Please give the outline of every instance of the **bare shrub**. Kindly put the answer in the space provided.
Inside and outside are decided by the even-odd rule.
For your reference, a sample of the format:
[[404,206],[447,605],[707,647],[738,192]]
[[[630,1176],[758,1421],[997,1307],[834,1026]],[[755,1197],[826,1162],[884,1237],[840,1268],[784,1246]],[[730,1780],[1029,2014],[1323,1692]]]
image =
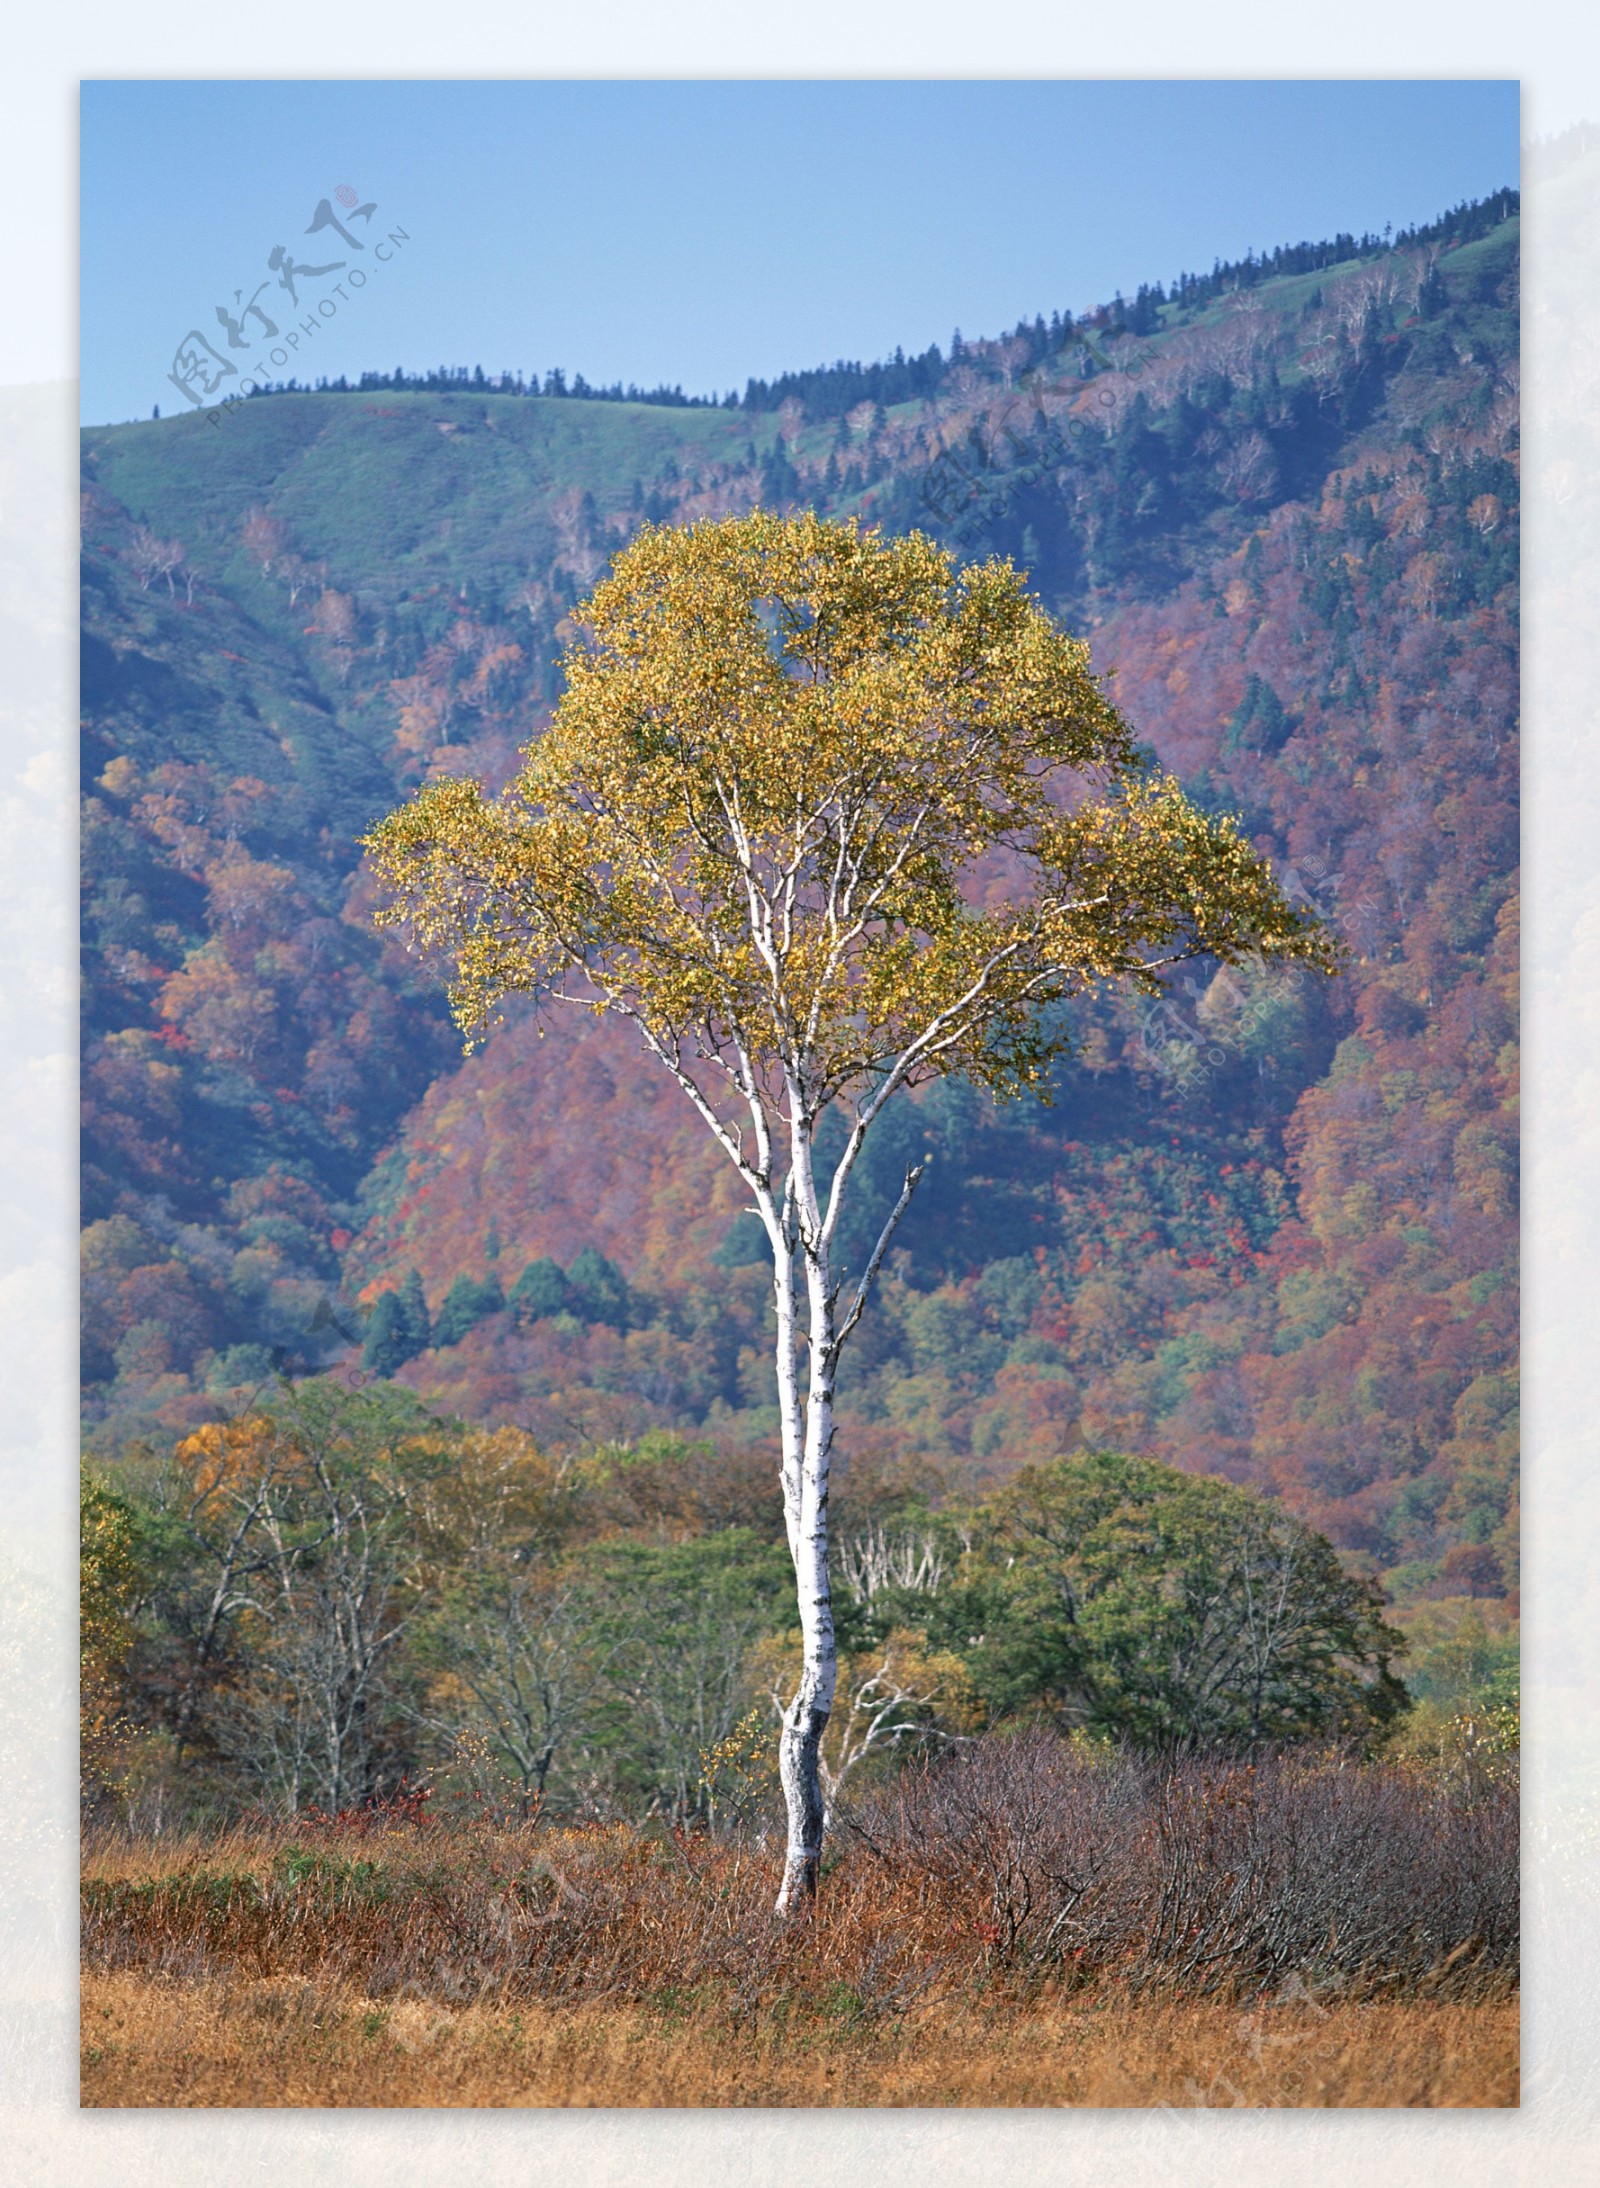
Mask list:
[[415,1999],[453,2006],[535,1999],[712,2002],[742,2025],[793,2005],[862,2024],[894,2019],[933,1996],[1033,1994],[1042,1982],[1094,1983],[1180,1998],[1311,1991],[1317,1997],[1479,1999],[1513,1988],[1518,1940],[1516,1790],[1503,1779],[1468,1797],[1417,1770],[1289,1757],[1250,1764],[1157,1763],[1045,1734],[974,1740],[947,1759],[916,1765],[841,1821],[841,1849],[826,1892],[806,1923],[781,1923],[771,1912],[772,1857],[760,1847],[673,1828],[439,1825],[416,1794],[404,1806],[154,1846],[92,1840],[84,1862],[83,1945],[87,1966],[193,1979],[236,1975],[352,1986],[370,2000]]
[[1172,1775],[1162,1788],[1158,1835],[1160,1859],[1140,1973],[1187,1992],[1262,1986],[1296,1972],[1333,1987],[1466,1990],[1503,1983],[1514,1972],[1518,1943],[1516,1802],[1509,1786],[1467,1805],[1408,1771],[1277,1761],[1223,1770],[1196,1767]]
[[975,1743],[956,1758],[910,1770],[857,1828],[883,1861],[923,1872],[955,1898],[982,1909],[981,1933],[997,1958],[1015,1963],[1071,1962],[1083,1973],[1117,1967],[1134,1983],[1200,1995],[1261,1989],[1294,1974],[1342,1990],[1467,1994],[1506,1987],[1514,1978],[1519,1937],[1517,1808],[1514,1784],[1501,1780],[1466,1800],[1419,1772],[1287,1756],[1250,1764],[1182,1763],[1164,1766],[1034,1735]]
[[968,1922],[998,1957],[1036,1959],[1082,1952],[1137,1928],[1139,1917],[1129,1893],[1151,1825],[1152,1766],[1109,1751],[1086,1760],[1082,1749],[1051,1735],[975,1741],[953,1761],[908,1769],[856,1829],[883,1861],[927,1874],[972,1910]]

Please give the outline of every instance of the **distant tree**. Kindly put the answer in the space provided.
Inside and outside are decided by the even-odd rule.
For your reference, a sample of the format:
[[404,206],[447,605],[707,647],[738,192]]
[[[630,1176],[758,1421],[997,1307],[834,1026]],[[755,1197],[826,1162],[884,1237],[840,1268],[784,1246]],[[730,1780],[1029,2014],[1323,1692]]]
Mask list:
[[682,1542],[602,1541],[586,1545],[572,1565],[594,1693],[587,1720],[588,1766],[637,1812],[643,1807],[682,1821],[707,1813],[706,1757],[733,1732],[756,1696],[748,1668],[753,1649],[782,1619],[788,1574],[782,1552],[744,1528],[734,1527]]
[[419,1271],[414,1268],[408,1271],[400,1286],[399,1297],[405,1336],[413,1356],[428,1348],[433,1341],[429,1314]]
[[1225,754],[1242,749],[1274,754],[1282,747],[1296,726],[1272,686],[1253,673],[1247,677],[1245,692],[1240,705],[1231,719],[1222,748]]
[[[268,1409],[200,1429],[179,1447],[175,1461],[187,1487],[173,1522],[191,1537],[182,1600],[171,1608],[172,1622],[190,1635],[189,1672],[179,1716],[182,1731],[202,1697],[210,1736],[269,1801],[291,1814],[310,1800],[332,1811],[366,1797],[379,1781],[400,1645],[429,1600],[430,1542],[414,1516],[427,1488],[450,1465],[452,1435],[402,1389],[351,1391],[331,1378],[285,1388]],[[223,1660],[228,1675],[204,1698],[204,1671]]]
[[518,1322],[533,1322],[571,1311],[571,1297],[566,1276],[553,1258],[544,1255],[529,1263],[512,1287],[507,1299],[507,1303]]
[[258,504],[247,510],[240,532],[241,543],[247,554],[258,566],[263,576],[270,575],[273,562],[287,549],[288,535],[286,527]]
[[1156,1750],[1248,1748],[1314,1734],[1370,1731],[1398,1714],[1407,1696],[1388,1668],[1405,1639],[1384,1623],[1376,1585],[1345,1573],[1330,1543],[1292,1515],[1231,1483],[1112,1453],[1087,1451],[1024,1472],[988,1499],[974,1518],[973,1547],[951,1585],[930,1599],[928,1629],[936,1642],[959,1649],[976,1690],[1001,1714],[1046,1705],[1068,1724],[1109,1732]]
[[358,620],[354,604],[349,596],[326,588],[318,601],[313,628],[326,639],[332,651],[341,682],[346,680],[358,635]]
[[617,1266],[591,1246],[585,1246],[568,1267],[566,1279],[574,1312],[584,1321],[608,1323],[620,1330],[627,1328],[629,1317],[629,1297],[626,1282]]
[[146,1580],[141,1552],[139,1516],[130,1502],[105,1480],[85,1470],[80,1481],[80,1660],[79,1687],[81,1783],[86,1806],[119,1790],[138,1734],[126,1704],[123,1670],[138,1638],[134,1617]]
[[128,559],[139,578],[141,590],[148,590],[152,578],[159,576],[166,578],[170,595],[174,593],[173,573],[184,565],[185,554],[181,543],[175,540],[163,540],[147,527],[140,526],[135,532],[128,550]]
[[281,581],[287,585],[291,609],[297,604],[300,594],[323,574],[320,565],[309,564],[296,553],[280,553],[277,558],[278,572]]
[[[1293,910],[1232,820],[1205,816],[1155,771],[1091,673],[1087,646],[1057,631],[1004,560],[960,570],[932,541],[759,512],[683,530],[644,528],[574,619],[588,635],[566,658],[567,691],[519,775],[497,799],[464,777],[438,778],[366,839],[391,900],[379,917],[449,962],[457,1021],[475,1038],[512,991],[618,1013],[675,1078],[736,1170],[765,1229],[774,1264],[782,1483],[803,1638],[802,1669],[779,1742],[790,1832],[780,1912],[815,1893],[824,1828],[819,1754],[838,1670],[826,1551],[837,1368],[923,1167],[915,1162],[847,1298],[835,1242],[868,1130],[897,1093],[955,1071],[1000,1094],[1042,1090],[1070,1038],[1059,1006],[1108,982],[1159,994],[1163,969],[1188,959],[1270,954],[1332,968],[1337,954],[1316,923]],[[817,1133],[835,1104],[845,1112],[843,1151],[819,1173]],[[987,859],[1006,877],[978,905],[977,867]]]
[[456,1344],[480,1321],[502,1309],[505,1303],[501,1287],[493,1278],[482,1282],[463,1275],[455,1278],[433,1321],[432,1341],[436,1349]]
[[374,1305],[363,1343],[362,1366],[387,1378],[429,1346],[432,1340],[429,1317],[419,1272],[410,1270],[399,1289],[382,1293]]
[[415,1653],[423,1678],[421,1720],[447,1739],[465,1725],[482,1728],[517,1788],[524,1814],[543,1797],[557,1756],[584,1713],[590,1689],[576,1584],[562,1563],[562,1553],[580,1515],[580,1501],[569,1474],[518,1429],[468,1432],[454,1452],[451,1466],[428,1486],[421,1511],[439,1576],[433,1602],[418,1625]]
[[390,1377],[413,1355],[406,1336],[404,1312],[397,1292],[387,1290],[376,1302],[366,1329],[362,1353],[362,1367],[381,1376]]
[[[165,578],[170,596],[175,596],[174,573],[185,567],[186,555],[182,543],[176,540],[160,542],[158,565],[158,574]],[[188,594],[192,599],[192,583]]]

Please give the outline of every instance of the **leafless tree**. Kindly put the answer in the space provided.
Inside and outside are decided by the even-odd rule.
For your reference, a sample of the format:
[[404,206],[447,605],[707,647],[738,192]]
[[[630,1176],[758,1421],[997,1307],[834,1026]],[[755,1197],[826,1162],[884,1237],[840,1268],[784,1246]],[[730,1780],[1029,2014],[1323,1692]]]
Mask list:
[[429,1652],[437,1670],[418,1716],[436,1732],[455,1731],[465,1716],[480,1723],[515,1774],[525,1813],[532,1810],[545,1792],[554,1762],[591,1698],[579,1589],[570,1578],[541,1570],[509,1568],[477,1579],[467,1603],[450,1606],[438,1621]]
[[936,1592],[944,1573],[944,1552],[935,1533],[908,1529],[892,1535],[881,1522],[841,1542],[837,1551],[840,1576],[859,1601],[869,1604],[887,1588],[930,1594]]
[[217,1660],[225,1628],[234,1645],[229,1678],[204,1698],[214,1733],[264,1795],[291,1812],[309,1798],[335,1811],[373,1790],[384,1685],[399,1644],[422,1607],[426,1538],[411,1512],[414,1490],[438,1457],[401,1400],[346,1392],[329,1383],[276,1393],[271,1406],[200,1431],[179,1448],[178,1461],[191,1475],[191,1526],[211,1539],[214,1577],[194,1653],[198,1666]]
[[248,511],[241,528],[241,541],[250,557],[257,563],[263,576],[270,576],[274,562],[283,556],[287,549],[288,535],[286,526],[257,504]]
[[139,578],[141,590],[148,590],[152,577],[165,577],[171,594],[175,594],[172,574],[184,564],[184,548],[179,541],[160,539],[150,528],[141,526],[134,533],[128,552],[128,559]]

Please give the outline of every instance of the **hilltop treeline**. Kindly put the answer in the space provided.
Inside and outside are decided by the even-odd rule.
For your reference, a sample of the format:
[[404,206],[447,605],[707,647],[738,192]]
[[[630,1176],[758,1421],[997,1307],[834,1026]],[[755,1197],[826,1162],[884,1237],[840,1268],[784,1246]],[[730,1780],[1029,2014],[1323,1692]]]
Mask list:
[[1169,301],[1184,310],[1195,310],[1227,292],[1251,288],[1274,278],[1322,271],[1334,266],[1419,246],[1456,247],[1477,240],[1520,212],[1520,192],[1506,187],[1484,199],[1465,201],[1435,220],[1381,236],[1366,232],[1358,238],[1344,231],[1320,243],[1302,242],[1230,262],[1216,261],[1208,276],[1181,274],[1164,295],[1160,286],[1139,292],[1150,296],[1157,305]]
[[569,383],[562,368],[551,368],[543,377],[507,371],[487,376],[481,367],[443,366],[416,373],[397,366],[391,373],[365,372],[353,381],[346,376],[253,384],[244,399],[299,393],[368,394],[378,392],[436,394],[487,394],[550,399],[620,402],[670,407],[733,407],[737,401],[735,393],[723,397],[686,395],[681,386],[661,384],[649,389],[627,384],[592,385],[578,372]]
[[[681,386],[592,385],[578,372],[569,382],[563,370],[486,375],[482,367],[440,367],[424,372],[363,373],[357,380],[320,378],[303,384],[294,379],[255,387],[252,395],[316,392],[353,393],[493,394],[691,407],[723,407],[765,413],[796,402],[809,420],[837,419],[863,403],[889,407],[942,394],[952,371],[964,362],[982,368],[994,344],[964,342],[956,335],[947,358],[936,344],[909,358],[899,346],[890,358],[869,364],[843,361],[747,382],[743,394],[686,395]],[[1209,274],[1180,274],[1167,286],[1141,283],[1132,301],[1118,297],[1075,320],[1070,311],[1022,320],[1000,343],[1024,345],[1026,370],[1069,344],[1076,325],[1099,332],[1151,334],[1196,314],[1217,299],[1280,277],[1323,271],[1415,246],[1456,247],[1476,239],[1519,213],[1520,194],[1509,187],[1480,200],[1467,201],[1436,219],[1390,236],[1339,234],[1319,242],[1303,242],[1213,265]]]

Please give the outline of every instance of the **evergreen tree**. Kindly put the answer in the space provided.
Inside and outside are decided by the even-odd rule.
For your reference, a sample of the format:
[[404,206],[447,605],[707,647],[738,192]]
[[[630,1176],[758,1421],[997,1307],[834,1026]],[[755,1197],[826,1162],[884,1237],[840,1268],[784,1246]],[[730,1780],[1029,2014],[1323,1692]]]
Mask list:
[[492,1278],[482,1282],[464,1275],[457,1277],[446,1294],[434,1322],[433,1341],[437,1349],[458,1343],[478,1322],[501,1309],[506,1304],[499,1284]]
[[419,1271],[414,1268],[407,1272],[399,1291],[399,1299],[408,1351],[405,1357],[410,1358],[429,1348],[432,1338],[429,1313]]
[[588,1323],[605,1322],[623,1331],[627,1328],[629,1320],[629,1296],[626,1282],[617,1266],[593,1247],[585,1246],[571,1263],[566,1278],[572,1301],[572,1310]]
[[388,1291],[381,1295],[375,1305],[367,1328],[361,1357],[363,1368],[385,1378],[391,1377],[413,1354],[407,1338],[405,1313],[398,1292]]
[[513,1286],[507,1302],[519,1323],[530,1323],[572,1310],[572,1300],[567,1280],[558,1263],[552,1257],[544,1256],[529,1263]]
[[375,1304],[367,1327],[362,1354],[362,1366],[386,1378],[429,1346],[431,1339],[429,1316],[419,1271],[411,1269],[398,1289],[384,1292]]
[[1296,724],[1271,685],[1252,673],[1247,679],[1244,697],[1230,722],[1224,741],[1224,752],[1247,750],[1275,754],[1289,738]]

